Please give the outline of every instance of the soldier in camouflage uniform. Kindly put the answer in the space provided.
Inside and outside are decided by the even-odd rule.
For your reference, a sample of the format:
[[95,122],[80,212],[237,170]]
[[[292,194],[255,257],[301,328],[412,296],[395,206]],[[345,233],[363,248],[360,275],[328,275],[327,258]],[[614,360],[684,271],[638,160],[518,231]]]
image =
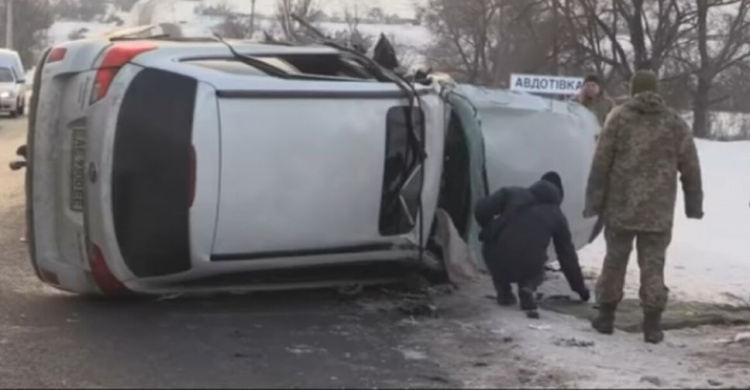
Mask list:
[[608,115],[615,106],[614,102],[602,89],[599,77],[595,75],[590,75],[585,78],[583,88],[575,98],[574,100],[586,107],[597,117],[600,125],[603,125]]
[[664,283],[664,272],[666,249],[670,245],[677,191],[677,175],[679,171],[684,193],[686,215],[692,219],[701,219],[703,198],[701,172],[698,155],[689,127],[675,112],[668,108],[659,93],[656,75],[651,72],[641,71],[634,76],[631,85],[631,100],[613,110],[606,121],[594,159],[588,182],[584,215],[588,218],[598,216],[604,218],[607,253],[595,292],[600,313],[591,325],[600,333],[611,334],[614,329],[614,316],[617,306],[622,299],[626,271],[634,241],[637,241],[638,263],[641,274],[640,298],[644,313],[643,331],[646,343],[660,343],[665,336],[661,329],[661,315],[667,303],[668,291]]

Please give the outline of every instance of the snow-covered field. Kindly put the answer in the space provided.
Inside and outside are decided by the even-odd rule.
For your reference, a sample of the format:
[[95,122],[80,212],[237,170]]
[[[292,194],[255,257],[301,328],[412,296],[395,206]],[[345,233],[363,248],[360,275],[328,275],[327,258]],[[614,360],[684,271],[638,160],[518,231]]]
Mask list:
[[[202,2],[185,0],[166,0],[159,4],[149,15],[149,23],[160,23],[164,22],[185,24],[189,30],[205,34],[210,33],[211,29],[222,22],[221,18],[199,15],[194,12],[196,8]],[[432,41],[428,30],[422,26],[416,26],[408,24],[393,25],[383,24],[360,24],[359,29],[366,35],[376,37],[383,33],[390,37],[394,37],[398,44],[407,46],[415,52],[427,46]],[[68,21],[57,21],[49,31],[48,38],[51,45],[67,41],[70,34],[81,28],[85,28],[89,30],[86,36],[96,35],[118,27],[113,24],[90,22]],[[382,1],[367,5],[374,6],[381,4],[387,14],[397,14],[403,17],[411,17],[414,3],[408,0],[399,1],[381,0]],[[257,4],[257,13],[273,16],[275,0],[259,0]],[[228,2],[237,12],[250,13],[250,1],[241,0]],[[321,23],[320,27],[326,31],[333,32],[347,29],[346,23]],[[346,2],[324,2],[324,9],[332,13],[333,9],[341,10]],[[274,21],[258,19],[259,28],[274,31]],[[131,14],[120,14],[119,17],[129,23],[133,23],[135,17]],[[219,3],[220,1],[205,0],[203,4]]]

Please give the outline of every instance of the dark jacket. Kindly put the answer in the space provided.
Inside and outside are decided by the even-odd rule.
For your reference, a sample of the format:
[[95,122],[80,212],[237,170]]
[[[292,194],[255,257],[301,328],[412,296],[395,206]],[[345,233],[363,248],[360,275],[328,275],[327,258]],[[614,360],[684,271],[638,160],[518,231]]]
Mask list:
[[586,289],[567,220],[560,207],[562,200],[562,191],[548,181],[542,180],[527,189],[519,187],[507,187],[480,201],[475,208],[475,218],[482,228],[481,238],[484,243],[483,254],[491,273],[502,275],[502,279],[515,283],[534,279],[543,274],[545,264],[548,259],[547,252],[550,242],[553,241],[561,268],[573,291],[580,292]]

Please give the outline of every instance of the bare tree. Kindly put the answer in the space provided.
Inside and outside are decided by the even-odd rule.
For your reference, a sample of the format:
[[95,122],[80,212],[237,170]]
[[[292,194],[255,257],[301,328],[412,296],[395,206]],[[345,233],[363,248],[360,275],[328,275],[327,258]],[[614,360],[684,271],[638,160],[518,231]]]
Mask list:
[[203,10],[204,13],[223,18],[223,22],[214,27],[214,32],[225,38],[234,39],[243,39],[252,38],[253,34],[253,24],[252,20],[244,15],[238,14],[234,8],[225,0],[219,3]]
[[362,7],[356,2],[352,3],[346,3],[343,8],[344,12],[344,20],[347,26],[347,30],[343,32],[340,31],[335,34],[335,39],[341,43],[349,46],[363,53],[367,52],[373,44],[373,37],[366,35],[360,30],[360,26],[364,17],[370,13],[370,8],[366,6]]
[[605,2],[596,0],[553,0],[556,8],[563,16],[569,42],[579,63],[590,70],[605,76],[606,80],[613,83],[629,80],[636,70],[645,69],[660,71],[677,44],[690,34],[690,22],[695,19],[695,13],[686,0],[614,0]]
[[695,21],[697,35],[694,49],[697,49],[697,62],[691,54],[676,57],[692,75],[693,113],[693,127],[695,136],[703,138],[711,137],[710,117],[709,112],[712,106],[732,96],[730,95],[712,96],[712,91],[716,79],[726,72],[732,71],[736,67],[747,66],[750,59],[750,0],[696,0],[696,7],[697,17]]
[[318,17],[322,14],[317,4],[316,0],[277,0],[276,7],[276,16],[283,34],[286,39],[290,41],[298,41],[306,39],[309,35],[308,31],[300,26],[291,16],[295,14],[310,23],[316,22]]
[[459,80],[471,83],[506,87],[511,71],[546,72],[558,72],[558,61],[562,57],[557,39],[559,32],[554,29],[554,12],[551,0],[469,0],[460,2],[449,0],[430,0],[427,6],[420,10],[428,27],[436,38],[428,53],[428,57],[432,59],[433,65],[451,73]]

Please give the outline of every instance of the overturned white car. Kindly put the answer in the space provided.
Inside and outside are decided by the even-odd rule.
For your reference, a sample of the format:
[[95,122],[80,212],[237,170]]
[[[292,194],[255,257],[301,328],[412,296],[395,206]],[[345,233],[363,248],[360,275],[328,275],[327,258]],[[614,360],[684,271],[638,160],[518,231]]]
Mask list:
[[[67,43],[47,50],[36,71],[30,117],[27,177],[28,236],[32,262],[40,280],[66,291],[100,294],[230,291],[350,283],[353,278],[371,281],[402,275],[411,268],[439,264],[439,256],[429,246],[436,209],[446,208],[464,238],[475,243],[476,227],[470,217],[473,203],[501,184],[526,184],[546,170],[560,168],[570,197],[567,207],[580,247],[590,235],[592,223],[579,218],[587,165],[576,163],[593,153],[593,134],[588,142],[589,123],[570,122],[546,148],[534,126],[546,127],[544,122],[517,123],[518,129],[507,129],[502,114],[480,101],[479,114],[488,116],[482,127],[472,105],[454,90],[428,80],[412,84],[357,54],[327,46],[289,46],[239,42],[113,36]],[[532,140],[515,143],[516,154],[503,150],[505,132],[532,136]],[[504,167],[519,155],[525,154],[524,167],[513,176]],[[552,151],[558,154],[537,164],[533,158]],[[483,133],[487,140],[487,167],[484,160]],[[559,124],[565,113],[549,119]],[[571,148],[559,148],[566,137]],[[534,108],[525,115],[545,112]]]

